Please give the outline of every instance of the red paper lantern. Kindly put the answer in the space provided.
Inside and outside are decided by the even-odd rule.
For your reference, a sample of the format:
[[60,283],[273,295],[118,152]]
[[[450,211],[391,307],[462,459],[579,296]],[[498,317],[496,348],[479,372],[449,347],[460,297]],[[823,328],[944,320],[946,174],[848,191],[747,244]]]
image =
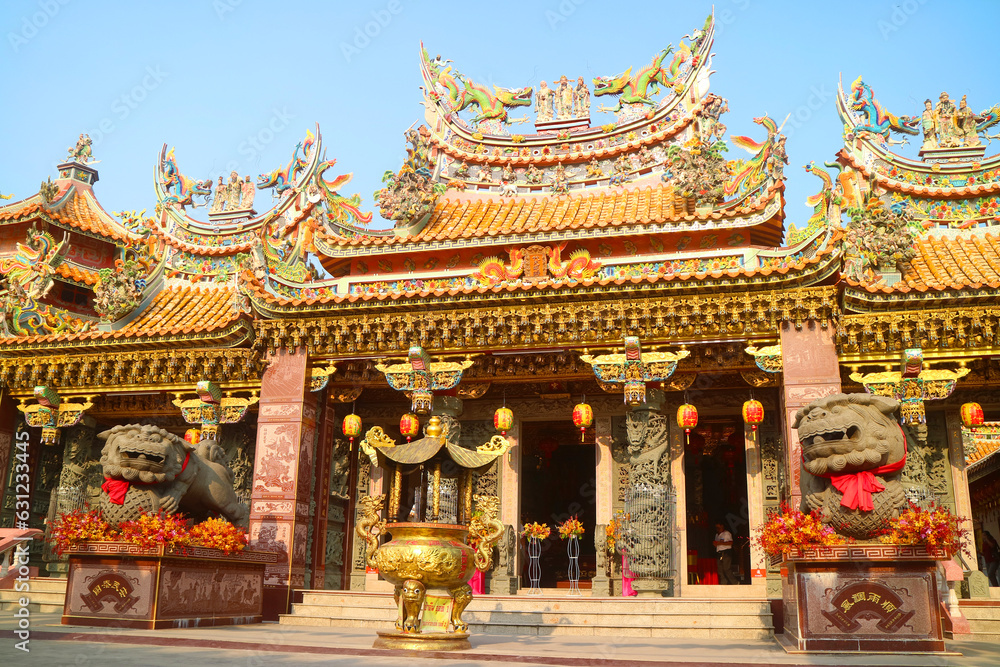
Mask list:
[[501,407],[496,410],[494,416],[494,425],[496,429],[500,431],[503,436],[506,436],[506,432],[511,428],[513,421],[513,414],[511,410],[505,407]]
[[593,423],[593,410],[587,403],[580,403],[574,407],[572,415],[574,425],[581,429],[581,442],[584,441],[586,429],[590,427]]
[[420,425],[418,417],[412,413],[407,413],[401,417],[399,426],[401,434],[406,437],[408,443],[411,441],[412,437],[419,434]]
[[698,415],[696,407],[690,404],[683,404],[678,408],[677,415],[677,425],[684,429],[686,434],[690,434],[691,430],[697,426],[698,422]]
[[187,430],[184,435],[184,440],[192,444],[198,444],[201,438],[201,434],[199,430],[193,428]]
[[966,403],[961,406],[961,416],[963,424],[968,428],[984,425],[984,414],[980,404],[974,402]]
[[762,421],[764,416],[764,412],[762,404],[758,400],[750,399],[743,404],[742,413],[744,422],[750,425],[752,431],[756,431],[758,426]]
[[360,435],[362,428],[362,422],[360,416],[353,414],[351,414],[344,417],[342,428],[343,434],[349,438],[352,447],[355,438]]

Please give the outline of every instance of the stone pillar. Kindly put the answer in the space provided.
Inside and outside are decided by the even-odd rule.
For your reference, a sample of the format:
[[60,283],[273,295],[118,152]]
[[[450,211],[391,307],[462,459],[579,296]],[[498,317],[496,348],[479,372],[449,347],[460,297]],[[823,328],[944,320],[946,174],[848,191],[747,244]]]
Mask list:
[[833,338],[835,331],[832,322],[825,328],[815,321],[804,324],[800,330],[787,323],[783,325],[780,333],[783,367],[783,409],[786,456],[790,493],[789,503],[792,508],[798,508],[801,502],[800,479],[801,450],[796,431],[792,428],[796,412],[814,400],[841,392],[841,385],[838,358]]
[[498,546],[502,549],[505,545],[509,552],[503,562],[506,568],[503,572],[498,565],[492,573],[490,594],[510,595],[515,594],[520,587],[521,556],[519,547],[520,543],[519,535],[522,527],[520,519],[520,487],[519,483],[521,464],[520,434],[522,422],[517,418],[511,428],[506,434],[511,446],[507,453],[500,458],[499,467],[501,501],[500,508],[500,521],[513,531],[513,536],[507,535]]
[[336,421],[334,406],[326,401],[326,392],[322,393],[323,402],[319,409],[319,435],[316,455],[315,478],[313,501],[315,509],[312,519],[313,538],[311,555],[312,573],[310,587],[316,589],[325,588],[326,571],[327,529],[328,508],[330,497],[330,474],[332,458],[336,449],[334,426]]
[[310,481],[313,471],[316,407],[315,395],[305,393],[308,382],[306,371],[307,353],[301,349],[294,352],[281,351],[270,358],[271,362],[262,379],[250,514],[250,546],[277,551],[279,555],[278,562],[265,569],[264,616],[266,620],[277,620],[277,615],[289,611],[292,589],[304,587],[309,519]]
[[[762,459],[759,444],[759,431],[753,431],[750,425],[744,424],[744,432],[747,478],[748,518],[748,528],[750,537],[754,536],[765,520],[764,509]],[[766,569],[765,554],[755,540],[751,539],[750,544],[750,554],[751,584],[762,582],[766,579]]]
[[[670,468],[671,482],[675,495],[675,528],[678,538],[674,559],[677,575],[674,592],[675,598],[684,595],[684,589],[688,584],[687,537],[687,530],[686,526],[687,512],[686,506],[687,496],[686,491],[687,487],[685,465],[685,433],[677,424],[675,420],[670,420]],[[675,415],[679,405],[672,402],[665,413],[669,416]]]
[[[614,465],[612,454],[612,420],[610,416],[597,418],[595,427],[596,437],[596,468],[595,472],[596,484],[596,522],[595,531],[599,528],[603,532],[613,517]],[[606,534],[595,534],[594,538],[598,552],[596,561],[598,565],[596,574],[592,581],[592,596],[608,596],[612,594],[611,579],[607,574],[605,568],[608,556],[605,544]]]
[[[971,499],[965,463],[965,455],[961,429],[961,419],[959,414],[956,410],[952,409],[946,411],[946,418],[949,458],[956,515],[965,520],[963,525],[972,535],[972,516]],[[962,551],[962,555],[969,567],[973,570],[978,569],[978,558],[974,539],[968,539]]]

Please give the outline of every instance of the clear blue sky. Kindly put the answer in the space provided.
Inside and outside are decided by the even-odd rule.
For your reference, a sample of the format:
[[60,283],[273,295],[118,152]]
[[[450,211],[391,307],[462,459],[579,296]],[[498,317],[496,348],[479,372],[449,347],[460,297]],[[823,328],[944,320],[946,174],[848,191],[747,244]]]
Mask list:
[[[0,139],[0,192],[21,198],[35,193],[82,131],[91,133],[101,178],[96,193],[107,210],[153,208],[152,175],[161,144],[174,146],[181,171],[199,180],[235,169],[254,176],[287,163],[295,144],[318,122],[330,157],[355,177],[342,194],[359,192],[368,211],[384,170],[398,168],[405,154],[402,132],[422,117],[418,48],[420,40],[474,81],[514,88],[556,78],[615,74],[649,62],[653,54],[701,25],[712,8],[711,2],[559,0],[481,2],[196,0],[114,2],[103,0],[5,0],[0,7],[0,89],[4,90]],[[992,46],[1000,20],[1000,3],[995,0],[917,0],[809,2],[785,0],[716,0],[717,29],[712,90],[729,99],[728,133],[764,136],[751,119],[766,112],[780,122],[788,115],[788,220],[801,223],[810,213],[803,200],[818,189],[819,180],[801,170],[806,162],[831,160],[843,143],[833,100],[840,72],[847,85],[861,73],[890,111],[899,115],[920,113],[923,99],[948,91],[955,100],[966,94],[976,112],[1000,102],[1000,81]],[[270,195],[261,192],[256,209],[262,210]],[[916,145],[899,149],[915,157]],[[730,158],[743,153],[731,146]]]

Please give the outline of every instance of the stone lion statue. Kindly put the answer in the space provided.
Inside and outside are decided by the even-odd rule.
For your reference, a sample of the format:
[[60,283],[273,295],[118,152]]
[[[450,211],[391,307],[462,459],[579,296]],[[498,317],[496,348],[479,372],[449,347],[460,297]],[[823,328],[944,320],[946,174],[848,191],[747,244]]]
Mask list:
[[859,539],[873,538],[907,504],[901,480],[901,469],[905,466],[907,447],[906,436],[895,417],[899,402],[892,399],[866,394],[837,394],[814,401],[797,412],[794,423],[802,449],[801,487],[803,511],[822,510],[825,521],[842,535]]
[[161,428],[151,425],[130,424],[117,426],[97,436],[105,442],[100,460],[106,480],[102,486],[101,511],[105,519],[114,523],[136,518],[144,511],[164,511],[171,514],[181,510],[195,518],[216,512],[234,523],[243,523],[248,517],[248,510],[240,501],[233,488],[233,474],[226,464],[223,450],[212,440],[204,440],[196,446]]

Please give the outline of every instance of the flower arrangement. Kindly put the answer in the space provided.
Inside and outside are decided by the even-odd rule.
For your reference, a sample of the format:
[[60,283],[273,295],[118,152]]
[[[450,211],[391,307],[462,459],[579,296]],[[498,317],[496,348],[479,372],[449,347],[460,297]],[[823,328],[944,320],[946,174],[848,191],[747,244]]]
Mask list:
[[776,511],[770,513],[767,520],[753,539],[771,559],[775,559],[790,553],[793,549],[841,544],[847,541],[835,532],[833,528],[822,523],[819,509],[808,514],[783,506],[780,512]]
[[51,524],[50,539],[56,552],[61,555],[66,549],[78,543],[88,541],[111,541],[117,538],[117,533],[100,515],[97,511],[74,510],[59,517]]
[[190,530],[191,543],[205,547],[217,549],[228,555],[233,552],[241,552],[248,544],[247,532],[223,519],[212,517],[194,526]]
[[182,515],[173,514],[144,512],[139,518],[121,523],[119,527],[119,536],[121,541],[129,542],[147,548],[162,544],[171,547],[179,547],[190,543],[190,533],[187,522]]
[[585,532],[583,525],[578,519],[576,514],[565,521],[556,526],[561,540],[564,540],[568,538],[582,536]]
[[539,524],[536,522],[531,523],[526,523],[522,532],[522,536],[531,539],[543,540],[548,538],[551,533],[551,529],[545,523]]
[[82,542],[128,542],[147,548],[162,545],[177,549],[189,546],[198,546],[222,550],[226,554],[242,551],[248,544],[247,532],[223,519],[210,518],[191,527],[190,521],[180,514],[151,513],[146,511],[136,519],[123,522],[116,528],[103,519],[98,510],[76,510],[62,515],[51,524],[49,539],[58,555]]
[[617,518],[612,518],[605,528],[606,536],[606,549],[609,554],[615,553],[618,533],[621,523]]
[[951,554],[959,550],[968,538],[968,530],[961,525],[963,520],[943,507],[932,505],[925,509],[911,502],[909,507],[892,520],[886,530],[879,538],[880,542],[892,544],[922,544],[929,547],[942,549]]

